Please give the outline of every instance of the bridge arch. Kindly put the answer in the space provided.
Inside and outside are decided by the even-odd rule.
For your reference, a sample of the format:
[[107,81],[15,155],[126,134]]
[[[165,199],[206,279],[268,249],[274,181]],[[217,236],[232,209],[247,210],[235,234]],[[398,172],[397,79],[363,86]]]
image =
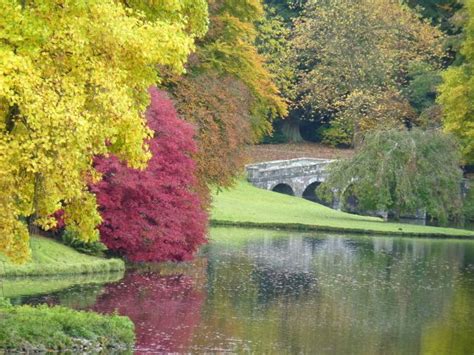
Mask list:
[[284,183],[278,183],[278,184],[274,186],[271,190],[275,192],[276,192],[292,196],[296,196],[295,195],[294,189],[288,184]]
[[314,181],[314,182],[309,183],[305,188],[302,196],[303,198],[314,202],[318,202],[319,199],[318,198],[315,192],[315,189],[322,183],[318,181]]
[[322,182],[323,181],[317,180],[310,182],[305,188],[302,195],[303,198],[310,201],[328,206],[331,204],[325,201],[324,201],[318,197],[315,190]]

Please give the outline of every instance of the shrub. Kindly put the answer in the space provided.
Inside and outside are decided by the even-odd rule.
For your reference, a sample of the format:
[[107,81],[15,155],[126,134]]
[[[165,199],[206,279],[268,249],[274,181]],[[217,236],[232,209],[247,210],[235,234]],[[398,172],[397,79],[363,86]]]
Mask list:
[[43,352],[55,350],[78,352],[98,352],[107,350],[123,350],[130,349],[134,342],[134,325],[127,317],[117,316],[105,316],[90,312],[75,311],[64,307],[49,307],[44,305],[36,307],[28,306],[2,307],[0,304],[0,349],[16,352]]
[[9,308],[11,307],[11,303],[10,302],[7,298],[1,297],[0,298],[0,309],[5,308]]
[[82,240],[78,238],[77,234],[73,231],[65,230],[62,235],[62,243],[82,253],[95,256],[103,256],[105,251],[107,251],[107,247],[103,243],[99,241],[87,242]]
[[151,103],[146,115],[149,127],[154,131],[154,136],[148,143],[153,156],[146,170],[140,171],[131,169],[114,156],[96,158],[96,167],[103,175],[102,181],[91,187],[97,196],[103,221],[100,227],[101,239],[109,249],[117,252],[134,262],[174,260],[178,261],[190,259],[199,246],[206,241],[205,234],[207,222],[207,216],[201,207],[202,203],[195,191],[197,186],[196,167],[191,155],[196,152],[196,145],[193,139],[195,131],[191,125],[179,119],[172,102],[165,93],[154,88],[150,89]]

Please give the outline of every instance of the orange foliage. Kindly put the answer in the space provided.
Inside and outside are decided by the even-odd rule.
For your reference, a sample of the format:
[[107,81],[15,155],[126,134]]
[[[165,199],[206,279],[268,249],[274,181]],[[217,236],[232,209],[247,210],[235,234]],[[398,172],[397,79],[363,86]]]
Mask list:
[[209,199],[209,190],[211,186],[226,187],[231,185],[235,177],[242,172],[245,159],[245,146],[256,141],[263,135],[272,131],[271,121],[274,117],[286,114],[287,105],[280,95],[271,75],[264,64],[265,60],[258,52],[255,46],[256,31],[255,24],[263,15],[262,0],[209,0],[210,23],[207,35],[198,42],[197,51],[188,59],[188,75],[181,77],[174,77],[170,79],[168,88],[174,96],[177,108],[183,118],[197,126],[198,135],[197,139],[200,151],[196,157],[198,166],[198,174],[201,184],[201,197]]
[[203,75],[182,77],[175,83],[174,94],[177,109],[182,116],[197,126],[199,151],[195,157],[197,164],[197,174],[200,180],[201,195],[209,200],[209,185],[226,187],[231,185],[236,174],[240,172],[245,161],[245,146],[255,140],[251,127],[250,108],[253,98],[245,84],[230,76],[220,76],[214,73],[207,73]]

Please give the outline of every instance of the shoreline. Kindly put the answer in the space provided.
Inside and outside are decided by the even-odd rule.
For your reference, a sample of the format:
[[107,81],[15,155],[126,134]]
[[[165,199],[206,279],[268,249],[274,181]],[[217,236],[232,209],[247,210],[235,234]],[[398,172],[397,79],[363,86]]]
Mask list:
[[474,240],[474,235],[464,235],[444,233],[423,233],[406,231],[385,231],[366,229],[350,228],[326,226],[297,223],[275,223],[265,222],[261,223],[255,222],[231,221],[211,219],[210,224],[211,227],[228,227],[251,228],[275,230],[280,230],[310,232],[335,232],[345,234],[362,234],[374,236],[385,236],[410,237],[424,238],[441,239],[449,239]]

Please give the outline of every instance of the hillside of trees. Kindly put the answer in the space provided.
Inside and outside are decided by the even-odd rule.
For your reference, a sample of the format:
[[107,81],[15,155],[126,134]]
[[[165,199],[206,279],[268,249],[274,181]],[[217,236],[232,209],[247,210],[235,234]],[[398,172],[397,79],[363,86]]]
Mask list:
[[410,0],[403,2],[384,0],[185,0],[143,1],[85,0],[80,2],[57,0],[0,0],[0,189],[0,252],[17,263],[30,258],[29,235],[54,230],[57,236],[65,233],[86,244],[100,241],[119,254],[136,261],[182,260],[189,258],[206,239],[206,219],[211,203],[211,190],[230,187],[243,170],[245,147],[256,143],[313,141],[339,147],[361,147],[367,134],[383,131],[407,132],[413,129],[449,136],[446,156],[460,157],[455,165],[474,164],[474,0]]

